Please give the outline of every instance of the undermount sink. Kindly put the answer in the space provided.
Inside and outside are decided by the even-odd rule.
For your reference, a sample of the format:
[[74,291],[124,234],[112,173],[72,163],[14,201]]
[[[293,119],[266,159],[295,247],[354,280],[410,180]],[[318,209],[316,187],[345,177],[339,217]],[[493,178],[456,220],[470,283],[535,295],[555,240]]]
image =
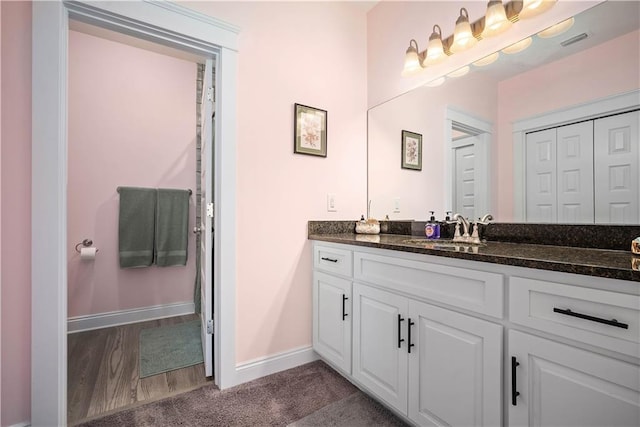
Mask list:
[[454,241],[450,239],[407,239],[402,242],[406,244],[417,245],[422,245],[426,247],[433,248],[453,248],[460,247],[458,248],[471,247],[481,247],[487,245],[484,243],[478,243],[468,242]]

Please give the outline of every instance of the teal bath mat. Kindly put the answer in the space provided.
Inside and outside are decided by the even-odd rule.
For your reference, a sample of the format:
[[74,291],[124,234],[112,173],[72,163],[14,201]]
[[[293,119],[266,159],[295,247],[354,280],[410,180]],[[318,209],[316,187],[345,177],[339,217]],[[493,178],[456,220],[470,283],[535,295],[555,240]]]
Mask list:
[[201,339],[201,325],[200,320],[196,320],[177,324],[141,330],[139,339],[140,347],[140,379],[150,376],[198,364],[203,362]]

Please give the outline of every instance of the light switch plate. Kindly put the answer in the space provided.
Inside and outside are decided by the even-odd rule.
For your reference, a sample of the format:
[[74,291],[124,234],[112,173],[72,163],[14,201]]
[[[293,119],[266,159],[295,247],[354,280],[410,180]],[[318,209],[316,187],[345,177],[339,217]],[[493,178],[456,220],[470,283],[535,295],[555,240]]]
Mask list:
[[400,198],[394,198],[393,203],[393,212],[395,213],[399,213],[400,211]]
[[327,211],[330,212],[337,212],[336,198],[335,194],[331,193],[327,194]]

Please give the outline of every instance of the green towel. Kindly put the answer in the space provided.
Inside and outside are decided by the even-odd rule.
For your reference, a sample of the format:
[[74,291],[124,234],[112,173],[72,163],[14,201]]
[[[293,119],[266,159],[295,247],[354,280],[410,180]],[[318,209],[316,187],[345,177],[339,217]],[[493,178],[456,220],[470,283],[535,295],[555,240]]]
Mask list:
[[155,188],[120,187],[119,228],[119,259],[121,268],[142,267],[150,266],[154,259],[154,250],[155,228],[154,220],[155,216],[157,193]]
[[171,189],[157,189],[156,228],[156,264],[159,266],[171,266],[186,265],[187,259],[188,235],[189,209],[189,194],[188,190]]

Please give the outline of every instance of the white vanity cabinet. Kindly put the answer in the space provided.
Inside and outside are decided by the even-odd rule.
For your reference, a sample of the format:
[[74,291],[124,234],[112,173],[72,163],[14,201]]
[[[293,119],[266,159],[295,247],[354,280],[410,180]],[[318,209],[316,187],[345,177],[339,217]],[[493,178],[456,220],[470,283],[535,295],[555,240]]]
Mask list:
[[500,424],[502,329],[499,325],[359,283],[354,283],[353,330],[353,378],[373,393],[420,425],[464,425],[491,426]]
[[316,245],[314,249],[313,298],[313,347],[316,352],[346,374],[351,374],[351,334],[352,330],[351,309],[351,291],[352,283],[350,279],[352,268],[352,251]]
[[[511,329],[509,333],[509,426],[640,426],[640,367],[636,364],[560,342]],[[640,296],[600,289],[587,288],[551,281],[514,276],[510,278],[510,318],[513,322],[542,332],[564,337],[595,347],[609,350],[637,358],[640,354]]]
[[360,383],[397,410],[406,415],[407,411],[407,369],[408,363],[406,342],[407,340],[406,331],[408,307],[408,299],[396,294],[357,283],[353,287],[354,302],[353,307],[353,377]]
[[[431,304],[430,301],[458,306],[465,310],[502,316],[503,276],[498,274],[428,263],[418,257],[398,258],[380,254],[374,250],[365,251],[353,250],[353,258],[343,253],[342,260],[353,260],[353,281],[326,273],[321,264],[314,262],[314,349],[330,363],[344,372],[357,384],[418,425],[462,425],[495,426],[501,424],[502,325]],[[331,254],[334,246],[316,243],[314,247],[315,259],[339,259]],[[351,319],[341,323],[341,299],[343,295],[353,297],[347,305]],[[352,339],[351,370],[347,368],[347,336]],[[352,335],[345,333],[344,327],[352,327]],[[329,261],[333,270],[336,263]]]
[[314,272],[313,279],[313,348],[320,355],[347,374],[351,373],[351,289],[351,281],[320,272]]
[[534,426],[627,427],[640,425],[640,371],[637,365],[547,339],[512,330],[509,334],[510,373],[509,378],[511,386],[509,393],[509,426]]
[[640,426],[640,290],[637,283],[610,279],[335,243],[314,242],[314,349],[358,386],[403,416],[415,426]]

